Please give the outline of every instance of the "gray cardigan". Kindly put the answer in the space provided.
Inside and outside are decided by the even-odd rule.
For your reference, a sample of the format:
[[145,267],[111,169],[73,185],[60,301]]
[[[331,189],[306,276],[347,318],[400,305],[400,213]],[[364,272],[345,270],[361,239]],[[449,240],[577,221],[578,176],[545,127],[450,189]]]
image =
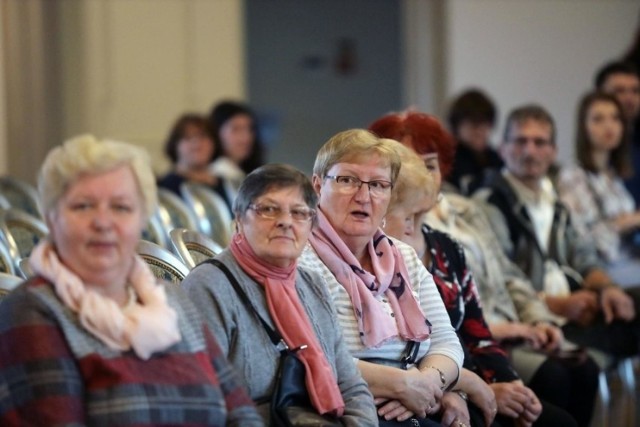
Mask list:
[[[193,269],[181,284],[203,314],[206,322],[213,332],[225,355],[234,366],[243,380],[252,399],[257,400],[268,397],[274,385],[280,355],[252,311],[244,305],[222,271],[211,264],[202,264]],[[335,373],[345,404],[345,413],[341,421],[345,426],[378,426],[378,420],[372,396],[367,386],[342,340],[341,330],[337,322],[335,312],[322,278],[317,273],[298,267],[296,281],[299,298],[304,307],[328,361]],[[228,249],[215,257],[228,267],[249,297],[260,314],[271,326],[275,327],[269,315],[264,289],[252,279],[240,268]],[[263,417],[268,421],[268,405],[261,405],[259,409]]]

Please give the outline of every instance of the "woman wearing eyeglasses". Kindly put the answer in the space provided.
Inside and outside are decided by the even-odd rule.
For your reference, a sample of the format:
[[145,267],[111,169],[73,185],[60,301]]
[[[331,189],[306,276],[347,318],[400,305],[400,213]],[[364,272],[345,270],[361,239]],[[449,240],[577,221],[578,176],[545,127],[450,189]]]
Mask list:
[[[344,340],[353,356],[358,359],[358,365],[377,403],[380,425],[396,425],[411,418],[411,425],[440,425],[437,419],[443,393],[457,382],[463,357],[462,349],[432,278],[411,247],[385,235],[381,229],[393,186],[400,169],[400,160],[389,140],[380,139],[367,130],[355,129],[342,132],[331,138],[318,152],[313,171],[313,185],[319,197],[318,220],[300,261],[304,265],[322,272],[337,310],[338,319],[343,329]],[[456,420],[455,427],[469,426],[468,420]]]
[[333,306],[322,279],[317,273],[299,268],[297,259],[305,246],[314,221],[317,197],[307,177],[295,168],[284,165],[265,165],[250,173],[244,180],[233,206],[238,228],[229,247],[215,258],[225,265],[254,307],[249,307],[220,268],[210,263],[200,264],[185,278],[182,285],[201,311],[221,346],[224,354],[241,373],[250,395],[258,404],[259,411],[269,426],[269,405],[260,403],[268,400],[274,389],[280,355],[253,310],[281,334],[289,348],[307,347],[297,353],[306,368],[306,386],[312,405],[318,413],[337,417],[345,426],[378,426],[373,400],[343,341]]

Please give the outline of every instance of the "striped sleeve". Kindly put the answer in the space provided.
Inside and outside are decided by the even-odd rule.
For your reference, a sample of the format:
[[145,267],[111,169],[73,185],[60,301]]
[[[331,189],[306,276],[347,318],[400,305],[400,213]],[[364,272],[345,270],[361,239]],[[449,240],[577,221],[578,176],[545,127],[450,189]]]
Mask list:
[[432,325],[431,344],[429,350],[429,355],[442,355],[450,358],[457,364],[460,371],[465,357],[458,337],[455,331],[433,278],[421,261],[412,247],[393,238],[394,243],[400,251],[406,264],[410,282],[418,296],[421,307],[428,320]]

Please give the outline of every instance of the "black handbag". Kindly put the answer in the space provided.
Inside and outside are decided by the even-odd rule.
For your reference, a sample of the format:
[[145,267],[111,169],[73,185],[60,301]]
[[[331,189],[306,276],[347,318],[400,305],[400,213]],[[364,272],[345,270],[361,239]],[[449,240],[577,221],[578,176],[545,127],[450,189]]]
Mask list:
[[280,353],[280,361],[274,389],[270,397],[260,400],[256,403],[270,401],[270,426],[283,427],[307,426],[312,427],[332,427],[343,426],[337,417],[320,415],[311,404],[305,382],[305,367],[295,354],[299,351],[304,349],[307,345],[294,349],[290,349],[277,331],[269,326],[254,307],[250,300],[233,275],[223,263],[216,259],[211,259],[206,261],[218,267],[226,276],[245,305],[255,314],[273,343]]

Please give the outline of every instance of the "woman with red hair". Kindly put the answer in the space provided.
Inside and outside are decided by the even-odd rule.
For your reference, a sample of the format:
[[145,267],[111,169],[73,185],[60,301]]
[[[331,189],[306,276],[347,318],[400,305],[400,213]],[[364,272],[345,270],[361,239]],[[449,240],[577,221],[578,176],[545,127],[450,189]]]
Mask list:
[[[499,246],[483,211],[470,199],[454,194],[440,194],[438,200],[425,216],[428,226],[422,228],[425,240],[431,229],[443,230],[459,241],[463,248],[467,266],[475,278],[482,298],[485,319],[494,338],[503,343],[519,343],[511,348],[512,362],[521,379],[502,377],[498,371],[488,372],[478,363],[477,350],[468,342],[463,342],[467,351],[464,366],[481,375],[493,389],[498,403],[499,423],[504,423],[507,407],[511,406],[513,399],[525,389],[534,391],[538,397],[565,409],[582,425],[588,425],[592,413],[584,408],[592,408],[597,386],[598,367],[589,358],[565,360],[554,357],[564,345],[562,331],[552,323],[555,319],[516,266],[510,262]],[[441,187],[442,179],[451,169],[455,153],[455,142],[435,117],[420,112],[406,112],[399,114],[390,114],[375,121],[369,129],[380,136],[394,139],[413,149],[420,157],[436,182],[436,189]],[[468,315],[455,297],[451,298],[451,286],[442,289],[444,281],[436,281],[452,320]],[[536,425],[555,425],[549,420],[558,410],[546,405]],[[430,262],[425,264],[434,276],[443,277],[440,264]],[[406,220],[421,223],[422,212],[408,212]],[[474,331],[463,331],[465,322],[457,321],[460,336]],[[519,423],[529,424],[530,420],[522,419],[527,409],[517,419]],[[420,200],[414,202],[419,207]]]

